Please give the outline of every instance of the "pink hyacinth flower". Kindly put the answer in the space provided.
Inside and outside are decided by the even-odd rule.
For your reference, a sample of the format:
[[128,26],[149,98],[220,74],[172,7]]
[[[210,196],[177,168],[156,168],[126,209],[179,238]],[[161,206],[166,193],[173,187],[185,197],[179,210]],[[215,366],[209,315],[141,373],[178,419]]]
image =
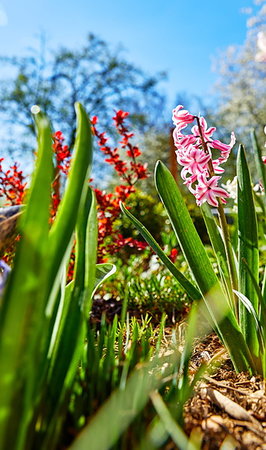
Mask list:
[[[186,153],[182,155],[178,151],[176,152],[177,156],[177,160],[180,165],[184,166],[183,174],[188,173],[195,175],[200,175],[198,174],[205,173],[208,169],[208,162],[211,157],[202,150],[194,148],[192,144]],[[184,179],[186,178],[181,177]]]
[[209,144],[212,148],[217,149],[221,151],[221,157],[219,158],[220,162],[226,162],[230,154],[232,147],[235,145],[236,139],[234,132],[232,132],[231,135],[231,139],[229,144],[225,144],[218,140],[211,140],[209,143]]
[[[207,123],[204,117],[200,117],[199,120],[201,128],[201,134],[202,134],[205,141],[209,141],[211,137],[216,130],[216,128],[214,127],[207,128]],[[193,126],[191,130],[194,136],[199,137],[200,137],[200,133],[199,128],[196,124],[195,126]]]
[[221,167],[220,166],[221,163],[220,158],[219,159],[213,160],[212,159],[212,164],[214,171],[215,174],[222,174],[224,173],[224,169]]
[[229,198],[229,194],[222,188],[218,186],[218,182],[221,177],[219,176],[214,176],[207,180],[205,175],[203,173],[198,179],[198,184],[196,187],[196,197],[197,203],[200,207],[206,200],[211,206],[218,207],[217,197],[219,197],[223,203],[226,203],[225,198]]
[[175,146],[177,149],[181,149],[188,148],[191,144],[195,144],[197,140],[197,139],[195,136],[191,135],[185,135],[181,134],[179,129],[176,127],[173,132],[173,137]]
[[188,111],[183,109],[183,105],[178,105],[173,111],[172,119],[178,130],[182,130],[181,129],[186,127],[187,125],[188,124],[193,122],[195,118],[195,117],[188,112]]

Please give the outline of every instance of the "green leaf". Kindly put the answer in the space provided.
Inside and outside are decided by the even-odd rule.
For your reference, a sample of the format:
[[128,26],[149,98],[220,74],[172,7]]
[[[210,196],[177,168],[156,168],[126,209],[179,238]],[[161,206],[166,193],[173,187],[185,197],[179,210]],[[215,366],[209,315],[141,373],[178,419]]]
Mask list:
[[167,256],[153,237],[150,233],[141,222],[128,211],[122,203],[120,203],[120,207],[122,211],[130,220],[142,235],[146,241],[151,247],[161,260],[163,263],[177,280],[182,288],[183,288],[189,297],[193,300],[198,300],[202,297],[201,294],[195,286],[182,274]]
[[[157,190],[166,209],[180,246],[197,283],[200,290],[204,297],[207,309],[205,314],[209,314],[207,318],[213,325],[229,351],[233,362],[237,370],[250,370],[250,367],[254,367],[249,350],[242,335],[233,312],[229,308],[229,303],[222,290],[203,245],[195,228],[181,194],[174,179],[169,171],[161,161],[158,161],[155,170],[155,181]],[[219,309],[224,310],[225,317],[221,319]],[[218,297],[220,307],[218,307],[217,299]]]
[[26,210],[23,214],[19,225],[22,238],[18,244],[12,272],[5,293],[0,318],[0,365],[1,369],[0,386],[1,395],[0,406],[0,448],[8,448],[11,441],[14,448],[20,447],[24,441],[28,423],[31,419],[32,411],[32,403],[35,399],[35,390],[38,383],[36,369],[41,360],[41,349],[40,340],[44,323],[44,313],[46,298],[46,290],[49,267],[49,253],[48,238],[50,193],[53,170],[52,159],[52,146],[51,131],[48,120],[42,116],[37,116],[36,121],[38,132],[38,148],[36,165],[28,197]]
[[173,441],[176,445],[178,449],[182,450],[186,450],[188,443],[188,439],[186,435],[182,429],[174,419],[171,414],[169,410],[165,404],[162,398],[158,392],[152,392],[150,396],[155,409],[165,429],[171,437]]
[[[86,325],[91,304],[91,297],[95,283],[96,258],[97,242],[97,226],[96,205],[95,196],[87,184],[87,193],[83,197],[78,216],[76,250],[76,268],[73,283],[73,287],[68,286],[66,299],[67,303],[67,309],[62,317],[63,321],[62,327],[59,327],[60,336],[59,334],[55,348],[55,352],[52,356],[53,363],[48,374],[48,388],[46,403],[45,418],[49,425],[49,432],[45,431],[45,437],[41,448],[52,448],[60,428],[59,424],[64,418],[62,411],[66,412],[72,385],[84,347],[86,331]],[[71,294],[69,300],[69,291],[71,288]]]
[[95,282],[93,292],[92,296],[95,292],[103,282],[111,276],[116,272],[116,266],[112,264],[108,263],[104,263],[102,264],[96,264],[96,269]]
[[[92,158],[91,128],[89,119],[84,109],[80,104],[76,104],[77,122],[77,131],[73,156],[71,164],[69,177],[63,197],[59,207],[58,213],[49,233],[47,248],[49,252],[49,278],[47,282],[47,296],[46,325],[43,331],[42,339],[44,342],[43,354],[44,353],[43,365],[40,365],[40,379],[46,374],[47,366],[49,362],[45,357],[50,351],[50,341],[55,320],[58,320],[58,309],[61,302],[58,296],[58,292],[60,288],[62,276],[64,276],[66,260],[73,244],[73,237],[75,228],[78,220],[87,223],[88,209],[91,201],[86,202],[86,195],[90,195],[88,192],[88,179],[91,168]],[[82,266],[79,274],[85,277],[84,272],[84,261],[87,250],[87,242],[85,248],[81,251],[80,256],[76,260],[77,265]],[[84,211],[80,213],[80,205],[82,201],[84,205]],[[84,287],[84,280],[80,280],[80,284]],[[87,297],[90,299],[89,291]],[[88,289],[91,284],[88,282]],[[82,229],[81,225],[78,230]],[[94,227],[97,227],[94,222]]]
[[[237,159],[238,200],[238,213],[239,271],[239,291],[250,299],[256,312],[258,313],[258,296],[253,281],[245,267],[247,265],[257,285],[259,281],[259,260],[258,241],[257,220],[253,196],[253,192],[250,175],[245,154],[244,147],[240,144]],[[258,356],[259,346],[255,327],[253,326],[251,317],[244,306],[240,303],[240,323],[248,345],[252,353]]]
[[75,106],[77,117],[77,133],[74,148],[74,152],[67,184],[64,196],[60,204],[56,218],[51,229],[49,237],[50,257],[53,262],[51,272],[51,284],[60,267],[62,256],[66,251],[74,230],[76,222],[85,182],[89,179],[92,162],[92,150],[91,127],[90,121],[82,105],[76,102]]
[[235,293],[238,297],[250,315],[252,320],[251,325],[255,328],[258,335],[258,339],[261,347],[264,351],[264,344],[263,327],[261,326],[257,312],[256,312],[252,303],[245,295],[238,291],[234,290]]
[[155,169],[155,181],[156,187],[162,202],[166,209],[180,246],[201,292],[204,294],[211,290],[212,287],[216,285],[218,281],[204,247],[196,230],[180,192],[174,179],[169,171],[161,161],[158,161]]
[[264,273],[262,285],[262,290],[263,304],[264,310],[266,314],[266,265],[264,268]]
[[205,202],[200,208],[202,213],[207,230],[217,261],[219,268],[221,276],[224,281],[225,286],[229,295],[230,295],[230,287],[231,283],[229,273],[225,249],[224,244],[215,219],[208,204]]

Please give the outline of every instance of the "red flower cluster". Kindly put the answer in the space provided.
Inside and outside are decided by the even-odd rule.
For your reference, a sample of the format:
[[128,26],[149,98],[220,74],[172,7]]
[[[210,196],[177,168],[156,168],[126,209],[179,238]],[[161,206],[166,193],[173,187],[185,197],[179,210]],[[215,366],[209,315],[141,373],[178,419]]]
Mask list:
[[60,194],[61,182],[61,175],[68,175],[71,159],[71,153],[69,148],[67,145],[63,145],[64,139],[65,139],[61,131],[57,131],[52,135],[53,143],[52,147],[54,151],[56,160],[55,169],[54,179],[52,185],[52,195],[51,218],[51,222],[56,214],[61,198]]
[[[105,161],[113,166],[116,171],[123,181],[121,185],[117,185],[113,193],[107,193],[94,187],[98,205],[98,220],[99,224],[98,241],[98,261],[101,262],[105,261],[108,255],[113,254],[126,245],[133,247],[139,250],[144,249],[147,245],[146,243],[132,238],[124,238],[119,231],[115,223],[120,214],[120,209],[119,205],[120,201],[124,202],[135,190],[134,185],[140,179],[147,178],[148,174],[147,169],[147,165],[139,163],[136,159],[142,154],[137,146],[131,143],[131,139],[135,134],[130,133],[124,122],[130,113],[118,110],[113,118],[117,130],[121,138],[120,147],[111,148],[107,143],[108,139],[105,132],[100,133],[96,127],[98,120],[96,116],[92,118],[92,132],[98,139],[98,144],[102,152],[108,156]],[[52,135],[53,143],[53,148],[55,155],[55,171],[52,186],[51,223],[56,215],[61,198],[61,185],[63,177],[68,175],[71,159],[71,153],[68,146],[63,144],[64,140],[62,132],[58,131]],[[4,172],[1,165],[3,158],[0,161],[0,197],[5,196],[7,203],[13,205],[22,203],[25,191],[26,183],[22,171],[19,171],[16,163],[8,171]],[[75,255],[73,250],[71,257],[69,268],[68,279],[72,278],[74,269]],[[126,161],[120,155],[120,150],[125,150]]]
[[[24,199],[26,188],[26,184],[25,177],[22,171],[18,170],[18,164],[16,163],[7,170],[5,171],[2,166],[2,162],[4,161],[4,158],[0,158],[0,197],[4,197],[5,201],[5,206],[9,206],[18,205],[22,204]],[[5,253],[2,258],[9,266],[12,262],[14,253],[14,243],[9,248],[5,249]]]
[[52,137],[54,142],[53,144],[53,148],[56,158],[56,165],[57,169],[66,175],[68,175],[70,165],[71,157],[71,153],[68,146],[67,145],[63,145],[63,143],[65,139],[61,131],[58,131],[54,133]]
[[136,159],[142,154],[138,147],[130,142],[130,140],[134,135],[134,133],[129,133],[128,128],[124,125],[124,121],[130,113],[118,110],[113,118],[115,125],[117,131],[122,138],[120,142],[121,145],[121,149],[126,149],[126,154],[129,159],[128,163],[120,156],[118,146],[113,149],[109,146],[107,144],[108,139],[105,132],[99,133],[95,126],[98,122],[98,118],[94,116],[91,121],[93,134],[98,138],[98,145],[103,153],[109,157],[104,160],[108,163],[114,166],[114,168],[118,174],[128,185],[132,186],[140,179],[144,179],[148,177],[147,164],[140,164]]
[[107,193],[98,189],[94,189],[96,196],[98,207],[98,262],[105,262],[107,255],[113,254],[117,252],[126,245],[133,247],[139,250],[146,248],[147,244],[144,242],[135,240],[131,237],[125,238],[121,235],[115,225],[115,222],[118,218],[120,214],[120,209],[119,205],[120,201],[124,202],[135,190],[133,186],[120,185],[116,187],[114,193]]
[[25,192],[26,185],[25,178],[22,171],[18,169],[18,164],[16,163],[7,170],[5,172],[2,166],[2,162],[4,161],[4,158],[0,158],[0,197],[5,197],[6,201],[6,205],[17,205],[22,204]]
[[[100,133],[97,129],[98,118],[94,116],[91,121],[93,134],[98,138],[98,144],[102,152],[109,157],[104,160],[109,164],[112,165],[124,183],[116,187],[114,193],[107,193],[98,189],[94,189],[97,198],[99,227],[98,232],[98,259],[100,263],[106,260],[106,256],[117,252],[126,245],[133,247],[139,250],[146,248],[147,244],[132,238],[124,238],[116,228],[115,222],[120,214],[120,209],[119,205],[120,201],[124,202],[135,190],[134,186],[137,181],[148,177],[147,164],[140,164],[136,159],[142,154],[137,146],[131,143],[131,139],[134,135],[125,125],[125,120],[130,113],[120,110],[118,110],[113,118],[115,125],[117,131],[122,138],[120,142],[122,150],[126,150],[127,162],[120,155],[120,150],[118,147],[112,148],[107,144],[108,140],[105,132]],[[111,242],[107,241],[111,238]]]

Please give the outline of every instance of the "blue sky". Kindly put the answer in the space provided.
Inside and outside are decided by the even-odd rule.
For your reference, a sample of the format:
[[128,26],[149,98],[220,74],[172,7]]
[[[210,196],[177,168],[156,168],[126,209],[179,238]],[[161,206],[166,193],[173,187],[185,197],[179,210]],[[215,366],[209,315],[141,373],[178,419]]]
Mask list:
[[83,43],[87,32],[93,32],[115,46],[121,43],[126,50],[127,59],[151,73],[163,70],[168,71],[168,81],[164,83],[164,89],[173,103],[177,92],[186,91],[191,94],[208,95],[217,76],[212,71],[212,60],[219,51],[232,44],[241,44],[245,40],[247,15],[241,13],[241,8],[249,8],[253,6],[252,0],[186,0],[99,0],[95,1],[87,0],[0,0],[0,55],[6,54],[13,55],[23,54],[29,46],[38,46],[37,36],[43,31],[46,35],[48,48],[56,48],[59,44],[74,48]]

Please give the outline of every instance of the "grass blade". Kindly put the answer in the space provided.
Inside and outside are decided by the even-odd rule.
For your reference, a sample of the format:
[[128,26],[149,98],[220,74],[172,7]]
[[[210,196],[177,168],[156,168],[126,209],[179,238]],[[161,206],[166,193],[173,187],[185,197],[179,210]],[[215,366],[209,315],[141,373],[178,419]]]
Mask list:
[[171,414],[164,402],[162,398],[158,392],[152,392],[150,396],[155,409],[158,415],[166,430],[171,437],[173,441],[176,445],[178,449],[183,450],[187,450],[188,441],[187,437],[182,429],[174,419]]

